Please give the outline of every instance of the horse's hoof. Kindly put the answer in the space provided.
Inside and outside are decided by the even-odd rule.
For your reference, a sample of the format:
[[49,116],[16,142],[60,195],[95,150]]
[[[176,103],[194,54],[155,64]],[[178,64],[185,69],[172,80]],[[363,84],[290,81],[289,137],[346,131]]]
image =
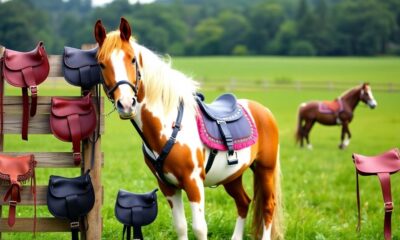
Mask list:
[[339,146],[339,150],[340,148],[342,150],[346,148],[346,145],[342,144],[339,144],[338,148]]
[[308,150],[312,150],[313,148],[314,147],[310,144],[308,144],[307,147]]

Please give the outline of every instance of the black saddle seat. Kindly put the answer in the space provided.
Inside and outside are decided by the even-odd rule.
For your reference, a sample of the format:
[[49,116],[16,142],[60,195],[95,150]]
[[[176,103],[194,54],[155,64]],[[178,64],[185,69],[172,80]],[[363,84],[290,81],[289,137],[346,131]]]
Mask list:
[[214,120],[218,121],[222,121],[229,122],[237,120],[243,116],[242,107],[238,106],[236,97],[232,94],[228,93],[219,96],[216,100],[209,104],[204,103],[199,97],[196,99],[201,110],[209,117]]

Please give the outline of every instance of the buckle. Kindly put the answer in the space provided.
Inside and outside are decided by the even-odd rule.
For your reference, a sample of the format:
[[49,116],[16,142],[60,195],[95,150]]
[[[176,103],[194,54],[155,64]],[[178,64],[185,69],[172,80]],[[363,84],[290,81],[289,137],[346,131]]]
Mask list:
[[17,205],[17,201],[11,200],[9,202],[9,206],[16,206]]
[[76,159],[81,159],[81,153],[79,153],[73,152],[73,158]]
[[78,221],[74,222],[71,222],[70,224],[70,228],[79,228],[80,225]]
[[176,129],[181,130],[181,124],[177,125],[176,126],[175,120],[172,124],[172,128],[178,128]]
[[393,202],[385,202],[384,204],[385,212],[393,212],[393,205],[394,207]]
[[32,95],[37,95],[38,89],[38,87],[36,86],[30,86],[29,88]]
[[217,124],[220,124],[218,125],[222,124],[226,124],[226,121],[222,120],[216,120]]
[[227,157],[227,164],[230,165],[234,165],[238,163],[237,152],[235,151],[233,152],[235,153],[230,155],[228,151],[226,155]]

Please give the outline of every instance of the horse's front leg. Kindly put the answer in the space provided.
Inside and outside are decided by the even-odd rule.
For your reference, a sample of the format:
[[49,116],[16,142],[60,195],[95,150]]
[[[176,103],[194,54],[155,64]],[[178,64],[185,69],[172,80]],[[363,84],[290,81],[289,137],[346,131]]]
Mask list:
[[203,180],[199,174],[191,173],[183,182],[183,188],[186,192],[190,202],[190,206],[192,211],[192,228],[197,240],[202,240],[207,239],[207,225],[205,220],[204,201],[204,189]]
[[174,190],[163,188],[160,184],[161,189],[166,197],[170,206],[172,211],[173,223],[179,240],[186,240],[188,239],[187,230],[187,223],[185,215],[183,202],[182,197],[182,193],[181,189],[174,189]]

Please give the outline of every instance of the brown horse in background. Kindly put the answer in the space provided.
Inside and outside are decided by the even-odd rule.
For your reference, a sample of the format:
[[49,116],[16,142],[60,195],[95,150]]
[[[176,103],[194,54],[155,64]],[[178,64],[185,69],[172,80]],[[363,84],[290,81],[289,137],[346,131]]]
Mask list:
[[337,125],[342,125],[341,140],[339,147],[341,149],[347,147],[350,142],[351,134],[349,130],[349,124],[353,118],[353,113],[359,102],[361,101],[368,105],[372,109],[376,107],[377,103],[373,96],[372,91],[368,83],[366,83],[348,90],[332,102],[324,101],[312,101],[300,104],[298,114],[298,125],[296,133],[296,142],[300,142],[300,146],[304,147],[304,139],[306,140],[308,149],[312,149],[309,139],[309,134],[315,122],[318,122],[324,125],[330,126]]

